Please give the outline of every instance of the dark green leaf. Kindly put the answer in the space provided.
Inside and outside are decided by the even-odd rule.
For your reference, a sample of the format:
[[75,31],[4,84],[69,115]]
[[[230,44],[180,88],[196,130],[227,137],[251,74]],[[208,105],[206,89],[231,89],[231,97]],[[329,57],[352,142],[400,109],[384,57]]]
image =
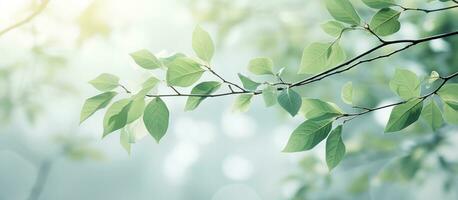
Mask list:
[[300,95],[292,89],[288,88],[289,89],[284,89],[278,96],[277,100],[280,105],[292,116],[294,117],[298,112],[302,104],[302,99]]
[[403,104],[394,107],[392,111],[387,125],[385,129],[386,133],[399,131],[409,126],[413,123],[417,121],[422,111],[423,105],[423,100],[421,99],[415,99]]
[[343,158],[345,154],[346,150],[345,144],[343,143],[342,136],[342,125],[339,125],[330,133],[327,139],[326,144],[326,160],[329,170],[331,170],[339,164],[339,163]]
[[132,103],[133,102],[129,99],[124,99],[113,103],[107,110],[105,114],[103,123],[104,127],[104,133],[103,135],[104,137],[110,133],[111,133],[122,128],[126,125],[128,116],[128,113]]
[[387,36],[395,33],[399,31],[400,29],[401,23],[400,25],[399,19],[401,12],[388,8],[384,8],[375,14],[372,19],[369,26],[373,32],[374,32],[379,36]]
[[282,152],[297,152],[309,150],[313,148],[323,140],[324,140],[330,131],[332,127],[332,122],[334,121],[328,120],[318,120],[313,119],[305,121],[301,124],[295,129],[290,137],[286,146]]

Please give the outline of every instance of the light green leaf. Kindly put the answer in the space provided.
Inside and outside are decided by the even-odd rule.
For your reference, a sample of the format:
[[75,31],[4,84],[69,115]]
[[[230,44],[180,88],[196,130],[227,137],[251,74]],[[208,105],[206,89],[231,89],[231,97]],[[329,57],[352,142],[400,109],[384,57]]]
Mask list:
[[274,75],[273,71],[273,67],[274,65],[273,61],[269,58],[261,57],[263,58],[257,58],[253,59],[249,62],[248,69],[248,70],[254,74],[259,75]]
[[394,132],[399,131],[409,126],[418,120],[419,117],[422,111],[423,105],[423,100],[421,99],[415,99],[403,104],[394,107],[390,115],[390,117],[387,125],[385,129],[385,133]]
[[141,116],[143,113],[145,106],[145,101],[143,97],[139,97],[137,98],[133,98],[131,104],[130,108],[128,112],[128,115],[126,124],[129,124],[141,117]]
[[458,111],[458,84],[454,83],[455,84],[447,84],[442,87],[437,93],[444,102],[449,106],[455,110]]
[[130,140],[132,132],[131,131],[128,127],[125,127],[121,129],[120,139],[120,143],[122,147],[126,150],[129,155],[130,155],[131,151],[131,144]]
[[277,102],[277,89],[274,87],[269,85],[262,91],[262,95],[266,106],[269,107],[275,105]]
[[334,65],[339,63],[343,61],[346,57],[345,53],[340,46],[336,43],[313,43],[304,49],[301,61],[301,65],[298,74],[317,74],[321,72],[325,71]]
[[341,97],[343,101],[347,104],[352,105],[353,103],[353,89],[352,82],[347,82],[343,87],[341,93]]
[[431,126],[434,131],[438,130],[443,124],[444,122],[441,111],[440,110],[436,103],[435,104],[434,100],[431,100],[424,108],[421,115],[426,122]]
[[244,88],[248,90],[253,91],[257,89],[261,84],[261,83],[256,82],[245,76],[239,73],[238,76],[241,81]]
[[197,26],[194,31],[193,34],[192,41],[192,45],[193,49],[199,58],[205,61],[210,62],[213,56],[214,52],[214,45],[212,40],[208,32],[207,32],[199,26]]
[[346,54],[345,52],[338,43],[334,43],[332,46],[330,53],[328,50],[328,55],[327,60],[328,58],[327,68],[333,67],[337,65],[342,63],[346,58]]
[[345,28],[346,27],[342,24],[336,21],[329,21],[321,25],[321,28],[328,34],[334,37],[338,37],[342,32]]
[[454,110],[453,108],[446,104],[444,104],[444,117],[446,122],[450,124],[458,125],[458,111]]
[[334,121],[328,120],[318,120],[310,119],[312,120],[307,120],[301,124],[295,129],[290,137],[286,146],[282,152],[297,152],[309,150],[314,147],[326,138],[332,127],[332,122]]
[[277,100],[280,105],[293,117],[297,114],[302,104],[302,99],[300,95],[292,89],[288,88],[289,89],[284,89],[278,96]]
[[241,94],[243,95],[239,95],[236,99],[233,106],[233,110],[236,111],[244,112],[248,111],[249,107],[251,103],[251,100],[253,96],[253,94]]
[[303,99],[302,102],[301,111],[307,119],[319,118],[322,119],[330,118],[338,116],[342,114],[342,110],[335,104],[330,102],[326,102],[318,99]]
[[400,25],[399,19],[401,12],[388,8],[384,8],[376,13],[373,17],[371,21],[369,26],[371,30],[377,34],[379,36],[387,36],[395,33],[399,31],[400,29],[401,23]]
[[[191,94],[198,95],[209,95],[215,92],[220,88],[221,84],[222,83],[214,81],[211,81],[207,82],[203,82],[197,85],[192,89]],[[185,108],[188,111],[196,109],[203,100],[207,98],[208,97],[189,97],[187,100]]]
[[146,128],[152,137],[159,143],[159,142],[164,135],[165,135],[168,128],[169,122],[169,111],[166,105],[162,99],[158,98],[155,98],[149,102],[144,111],[143,118],[144,123]]
[[166,77],[167,83],[172,86],[186,87],[190,86],[200,79],[205,70],[204,69],[200,67],[200,64],[188,58],[178,58],[173,61],[174,62],[169,63],[167,72]]
[[396,69],[396,70],[395,74],[393,78],[390,82],[390,88],[404,100],[408,100],[415,97],[419,97],[421,88],[420,85],[420,81],[418,78],[416,74],[408,70],[402,69]]
[[131,53],[130,55],[139,66],[146,69],[154,69],[162,67],[162,63],[149,51],[145,49]]
[[342,136],[342,125],[339,125],[330,133],[327,139],[326,144],[326,160],[329,170],[331,170],[339,164],[339,163],[343,158],[345,154],[346,150],[345,144],[343,143]]
[[377,9],[381,9],[390,7],[396,5],[395,0],[362,0],[366,5],[372,8]]
[[440,80],[440,76],[438,72],[436,71],[432,71],[430,75],[431,76],[428,76],[426,80],[427,82],[427,84],[431,84],[438,80],[439,78]]
[[124,99],[113,103],[107,110],[105,114],[103,122],[104,130],[103,137],[104,137],[110,133],[111,133],[122,128],[126,125],[128,116],[128,113],[130,109],[132,102],[130,99]]
[[325,3],[328,11],[336,20],[353,25],[359,25],[361,20],[358,14],[349,0],[325,0]]
[[156,87],[156,86],[160,81],[160,80],[154,77],[151,77],[145,81],[142,85],[142,89],[135,95],[135,98],[138,98],[145,97],[152,89]]
[[97,111],[106,107],[110,102],[117,94],[116,92],[107,92],[100,94],[87,99],[85,102],[81,111],[80,119],[80,123],[81,123],[91,116]]
[[185,58],[186,56],[185,54],[181,53],[176,53],[172,55],[164,58],[160,58],[160,60],[163,64],[163,65],[167,67],[170,63],[179,58]]
[[112,90],[119,86],[119,79],[118,77],[111,74],[105,73],[103,73],[94,79],[88,82],[92,85],[98,90],[103,92]]

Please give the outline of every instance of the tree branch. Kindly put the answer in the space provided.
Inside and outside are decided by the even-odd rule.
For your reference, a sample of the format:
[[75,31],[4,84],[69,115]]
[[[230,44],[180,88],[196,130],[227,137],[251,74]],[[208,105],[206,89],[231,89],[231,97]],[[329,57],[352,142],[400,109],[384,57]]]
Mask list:
[[[434,12],[442,11],[451,9],[458,8],[458,5],[457,5],[446,7],[435,9],[427,9],[417,8],[413,8],[405,7],[401,5],[395,5],[398,6],[400,8],[404,11],[418,11],[426,13],[426,14]],[[458,1],[454,0],[453,1],[453,2],[458,3]]]
[[[450,37],[456,35],[458,35],[458,31],[448,33],[440,34],[416,40],[401,40],[385,41],[385,43],[380,44],[377,46],[343,63],[323,72],[303,80],[294,83],[289,87],[295,87],[304,85],[315,82],[334,75],[351,69],[361,64],[388,57],[403,51],[411,47],[412,46],[420,44],[425,42],[442,38]],[[397,44],[402,44],[404,43],[408,43],[408,45],[402,48],[385,55],[379,56],[369,59],[361,61],[343,70],[339,71],[338,70],[350,65],[356,61],[376,51],[385,47]]]
[[[395,103],[386,105],[380,107],[372,108],[365,108],[364,107],[365,111],[354,113],[350,113],[344,114],[337,118],[344,118],[348,117],[349,119],[344,120],[343,124],[344,123],[354,119],[359,116],[364,115],[368,113],[376,111],[395,106],[404,104],[410,101],[403,101]],[[417,98],[423,101],[427,98],[433,95],[437,94],[438,91],[451,79],[455,77],[458,77],[458,72],[457,72],[445,77],[439,77],[442,81],[440,85],[433,91],[425,95],[421,96]]]
[[0,37],[8,32],[25,24],[31,21],[38,15],[43,12],[43,11],[47,6],[50,0],[43,0],[41,4],[37,9],[37,10],[30,15],[24,19],[15,23],[10,26],[5,28],[6,29],[0,30]]

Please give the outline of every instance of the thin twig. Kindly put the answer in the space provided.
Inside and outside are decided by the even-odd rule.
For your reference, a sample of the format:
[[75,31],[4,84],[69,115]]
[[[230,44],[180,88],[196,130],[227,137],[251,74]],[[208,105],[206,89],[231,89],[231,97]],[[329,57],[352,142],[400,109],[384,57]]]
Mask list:
[[241,90],[241,91],[245,91],[246,93],[246,90],[242,87],[237,84],[236,84],[232,82],[228,81],[221,76],[217,73],[209,66],[205,65],[204,67],[210,72],[214,75],[219,79],[225,83],[229,85],[231,85]]
[[405,47],[389,54],[388,55],[380,56],[370,59],[362,61],[343,71],[346,71],[359,65],[363,63],[372,61],[387,57],[396,54],[405,50],[412,46],[420,44],[425,42],[442,38],[450,37],[451,36],[458,35],[458,31],[440,34],[416,40],[401,40],[385,41],[385,43],[380,44],[372,48],[367,51],[362,53],[347,61],[330,69],[308,78],[297,82],[291,85],[291,87],[295,87],[304,85],[317,81],[314,79],[320,80],[333,75],[337,74],[342,72],[335,73],[335,71],[345,67],[362,58],[378,50],[391,45],[407,43],[408,45]]
[[[413,8],[405,7],[401,5],[395,5],[400,8],[404,11],[418,11],[423,12],[427,14],[429,13],[441,11],[446,10],[457,8],[458,8],[458,5],[450,6],[441,8],[433,9],[427,9],[417,8]],[[458,3],[458,1],[454,0],[453,1],[453,2]]]
[[[410,101],[402,101],[400,102],[394,103],[374,108],[365,108],[364,107],[365,111],[354,113],[350,113],[344,114],[338,117],[339,118],[349,118],[343,121],[343,123],[345,123],[354,119],[359,116],[364,115],[368,113],[380,110],[387,108],[404,104]],[[438,91],[451,79],[455,77],[458,77],[458,72],[456,72],[452,74],[445,77],[441,77],[442,81],[442,83],[433,91],[425,95],[415,98],[421,100],[420,102],[424,101],[427,98],[433,95],[437,94]]]
[[37,9],[37,10],[27,17],[26,18],[11,25],[2,30],[0,30],[0,36],[1,36],[12,30],[21,26],[31,21],[37,16],[41,13],[42,13],[49,3],[50,0],[43,0],[41,4]]
[[174,91],[177,95],[181,95],[181,94],[174,86],[170,86],[169,87],[173,89],[171,90],[175,90]]

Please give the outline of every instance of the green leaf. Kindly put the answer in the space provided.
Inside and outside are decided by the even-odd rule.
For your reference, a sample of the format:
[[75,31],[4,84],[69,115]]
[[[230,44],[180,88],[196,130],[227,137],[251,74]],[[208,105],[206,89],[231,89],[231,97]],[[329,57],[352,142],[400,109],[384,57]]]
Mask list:
[[167,83],[172,86],[186,87],[190,86],[200,79],[205,70],[204,69],[200,67],[200,64],[191,59],[187,58],[178,58],[173,61],[174,62],[169,63],[167,72],[166,77]]
[[130,99],[124,99],[113,103],[107,110],[105,114],[103,123],[104,129],[103,137],[104,137],[110,133],[111,133],[122,128],[126,125],[128,117],[128,113],[131,106],[132,102]]
[[325,0],[325,3],[328,11],[336,20],[353,25],[359,25],[361,20],[358,14],[349,0]]
[[205,61],[210,62],[213,56],[214,52],[214,45],[209,33],[204,30],[199,26],[197,26],[194,31],[193,34],[192,41],[192,45],[193,49],[199,58]]
[[274,87],[269,85],[262,91],[262,95],[266,106],[269,107],[275,105],[277,102],[277,89]]
[[324,71],[328,70],[333,65],[337,64],[343,61],[346,57],[345,53],[340,46],[336,43],[313,43],[305,48],[303,52],[300,68],[298,74],[317,74]]
[[162,63],[149,51],[145,49],[131,53],[130,55],[139,66],[146,69],[154,69],[162,67]]
[[387,36],[395,33],[399,31],[400,29],[401,23],[400,25],[399,19],[401,12],[388,8],[384,8],[376,13],[373,17],[371,21],[369,26],[373,32],[374,32],[379,36]]
[[241,81],[244,88],[248,90],[253,91],[257,89],[261,84],[261,83],[256,82],[245,76],[239,73],[238,76]]
[[117,94],[116,92],[107,92],[100,94],[87,99],[85,102],[81,111],[80,119],[80,123],[81,123],[91,116],[97,111],[106,107],[110,102]]
[[130,108],[128,112],[128,115],[126,124],[129,124],[141,117],[141,116],[143,113],[145,106],[145,101],[143,97],[139,97],[137,98],[133,98],[131,104]]
[[442,87],[437,93],[444,102],[449,106],[455,110],[458,111],[458,84],[454,83],[456,84],[447,84]]
[[122,147],[126,150],[129,155],[130,155],[131,151],[131,144],[130,140],[132,133],[130,129],[127,128],[129,127],[125,127],[121,129],[120,139],[120,143]]
[[[198,95],[209,95],[213,93],[219,89],[222,83],[214,81],[210,81],[208,82],[203,82],[197,85],[192,89],[191,94]],[[185,108],[188,111],[196,109],[203,100],[207,98],[208,97],[189,97],[187,100]]]
[[88,82],[98,90],[103,92],[112,90],[119,86],[119,79],[118,77],[111,74],[103,73],[94,79]]
[[431,126],[434,131],[438,130],[442,126],[444,122],[441,111],[440,110],[436,103],[435,104],[434,100],[431,100],[424,108],[421,115],[426,122]]
[[353,89],[352,82],[347,82],[343,87],[341,93],[341,97],[343,101],[347,104],[352,105],[353,103]]
[[144,123],[146,128],[150,134],[158,143],[165,134],[168,128],[169,122],[169,111],[166,105],[161,98],[155,98],[149,102],[144,111],[143,118]]
[[162,65],[168,66],[170,63],[179,58],[185,58],[186,56],[185,54],[181,53],[176,53],[172,55],[164,58],[160,58],[160,61],[164,64]]
[[395,0],[362,0],[364,4],[365,3],[368,6],[375,9],[381,9],[390,7],[396,5]]
[[415,97],[419,97],[421,88],[420,85],[420,81],[418,78],[416,74],[408,70],[402,69],[396,69],[396,70],[395,74],[393,78],[390,82],[390,88],[404,100],[408,100]]
[[297,152],[309,150],[314,147],[326,138],[332,127],[332,122],[334,121],[328,120],[319,120],[311,119],[307,120],[301,124],[295,129],[290,137],[286,146],[282,152]]
[[297,114],[300,108],[302,103],[302,99],[300,95],[292,89],[288,88],[289,89],[284,89],[278,96],[277,100],[280,105],[293,117]]
[[233,110],[236,111],[244,112],[248,111],[249,107],[251,103],[251,100],[253,96],[253,94],[241,94],[243,95],[239,95],[236,99],[233,106]]
[[336,21],[329,21],[321,25],[322,30],[323,29],[325,33],[329,34],[330,36],[337,37],[340,35],[345,28],[346,27],[342,24]]
[[415,100],[407,101],[409,102],[394,107],[390,115],[390,117],[387,125],[385,129],[385,133],[394,132],[399,131],[409,126],[413,123],[417,121],[422,111],[423,105],[423,100],[421,99],[413,99]]
[[444,117],[446,122],[450,124],[458,125],[458,111],[454,110],[453,108],[446,104],[444,104]]
[[272,60],[269,58],[261,57],[263,58],[257,58],[253,59],[249,62],[248,69],[248,70],[254,74],[259,75],[274,75],[273,68],[274,64]]
[[345,154],[346,150],[345,144],[343,143],[342,136],[342,125],[339,125],[330,133],[327,139],[326,144],[326,160],[329,170],[331,170],[339,164],[339,163],[343,158]]
[[303,99],[302,102],[301,111],[307,119],[319,118],[322,119],[330,118],[338,116],[342,114],[342,110],[336,105],[334,103],[328,102],[323,101],[318,99]]
[[145,97],[160,81],[160,80],[154,77],[150,77],[142,84],[142,88],[135,96],[136,98]]

